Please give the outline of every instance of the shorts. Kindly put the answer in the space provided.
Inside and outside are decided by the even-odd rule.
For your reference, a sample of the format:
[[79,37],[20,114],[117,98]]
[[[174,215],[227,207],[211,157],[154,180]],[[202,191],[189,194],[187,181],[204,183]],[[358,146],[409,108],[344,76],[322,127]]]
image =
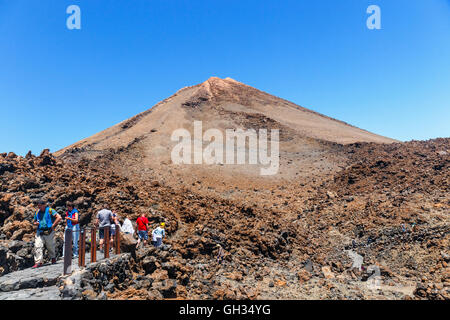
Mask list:
[[[104,239],[104,228],[100,228],[99,231],[99,237],[100,239]],[[111,229],[110,227],[109,232],[110,238],[111,236]]]
[[148,240],[148,231],[144,230],[142,230],[138,231],[138,233],[139,239]]
[[154,246],[156,247],[160,247],[162,244],[162,238],[160,237],[156,237],[156,241],[154,241]]

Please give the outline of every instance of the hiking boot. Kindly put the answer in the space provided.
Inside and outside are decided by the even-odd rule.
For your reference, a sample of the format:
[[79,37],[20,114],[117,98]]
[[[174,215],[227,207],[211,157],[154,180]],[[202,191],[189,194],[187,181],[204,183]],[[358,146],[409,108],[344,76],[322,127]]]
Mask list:
[[56,258],[52,258],[51,261],[52,264],[56,264]]
[[33,270],[35,268],[38,268],[42,266],[42,263],[37,263],[33,266],[32,265]]

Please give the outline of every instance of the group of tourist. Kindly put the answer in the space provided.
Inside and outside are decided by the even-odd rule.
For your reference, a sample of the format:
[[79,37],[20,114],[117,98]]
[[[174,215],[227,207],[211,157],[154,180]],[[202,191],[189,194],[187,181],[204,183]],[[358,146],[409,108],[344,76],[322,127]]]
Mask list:
[[[37,209],[33,218],[33,222],[37,229],[35,240],[35,264],[32,268],[37,268],[43,265],[44,257],[43,253],[44,247],[47,248],[52,264],[56,263],[56,257],[54,231],[56,227],[62,220],[61,215],[55,210],[48,206],[46,201],[39,199],[36,203]],[[116,233],[121,231],[125,233],[133,234],[134,232],[131,221],[126,217],[122,227],[120,226],[118,216],[115,212],[107,209],[102,209],[97,214],[95,224],[99,229],[100,248],[102,250],[104,242],[106,228],[108,227],[112,248],[113,238]],[[79,213],[72,202],[67,202],[66,205],[67,210],[65,214],[66,223],[64,235],[64,243],[67,230],[72,230],[73,248],[73,258],[78,257],[78,247],[80,232],[80,227],[79,223],[80,219]],[[144,212],[136,221],[137,227],[136,232],[138,237],[137,248],[142,241],[144,246],[147,245],[149,222]],[[156,247],[162,246],[162,240],[165,236],[165,223],[163,222],[152,231],[152,244]],[[63,245],[63,257],[65,254],[65,249]]]
[[[147,244],[148,238],[148,226],[149,222],[147,218],[145,213],[142,213],[140,217],[136,220],[137,228],[138,240],[137,247],[138,247],[142,239],[144,246]],[[165,235],[165,229],[164,231],[165,224],[163,221],[159,226],[152,231],[152,242],[155,247],[158,247],[162,245],[162,240]]]

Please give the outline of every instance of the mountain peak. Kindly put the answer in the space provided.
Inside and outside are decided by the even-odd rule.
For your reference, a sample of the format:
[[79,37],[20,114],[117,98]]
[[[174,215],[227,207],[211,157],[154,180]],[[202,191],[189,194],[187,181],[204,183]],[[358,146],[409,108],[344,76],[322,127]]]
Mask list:
[[225,85],[234,83],[235,84],[243,84],[229,77],[224,78],[224,79],[214,76],[213,76],[204,82],[202,83],[205,84],[210,84],[221,85],[219,84]]
[[[359,142],[373,142],[390,143],[394,140],[374,134],[320,114],[237,81],[228,77],[223,79],[213,76],[202,83],[181,89],[175,94],[159,103],[151,108],[93,136],[82,140],[57,152],[58,156],[67,150],[82,149],[84,154],[97,155],[104,150],[123,148],[129,148],[144,138],[150,137],[144,149],[159,152],[166,156],[171,153],[164,151],[173,131],[182,127],[189,127],[193,120],[204,121],[205,127],[216,128],[281,128],[284,135],[289,135],[286,141],[294,141],[290,145],[301,146],[306,138],[343,144]],[[289,150],[295,147],[287,146]],[[151,154],[156,158],[160,156]]]
[[206,82],[221,81],[225,80],[220,78],[219,77],[213,76],[212,76],[207,80],[206,81]]

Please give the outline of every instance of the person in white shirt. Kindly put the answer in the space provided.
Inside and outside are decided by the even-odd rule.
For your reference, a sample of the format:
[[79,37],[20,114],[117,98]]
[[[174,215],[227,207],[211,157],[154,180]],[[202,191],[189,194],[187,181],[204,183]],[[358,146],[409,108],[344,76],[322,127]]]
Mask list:
[[165,231],[164,229],[165,225],[164,221],[162,224],[152,231],[152,239],[155,247],[160,247],[162,244],[162,240],[165,235]]
[[122,231],[126,234],[134,234],[134,229],[131,221],[127,218],[126,217],[121,228]]

